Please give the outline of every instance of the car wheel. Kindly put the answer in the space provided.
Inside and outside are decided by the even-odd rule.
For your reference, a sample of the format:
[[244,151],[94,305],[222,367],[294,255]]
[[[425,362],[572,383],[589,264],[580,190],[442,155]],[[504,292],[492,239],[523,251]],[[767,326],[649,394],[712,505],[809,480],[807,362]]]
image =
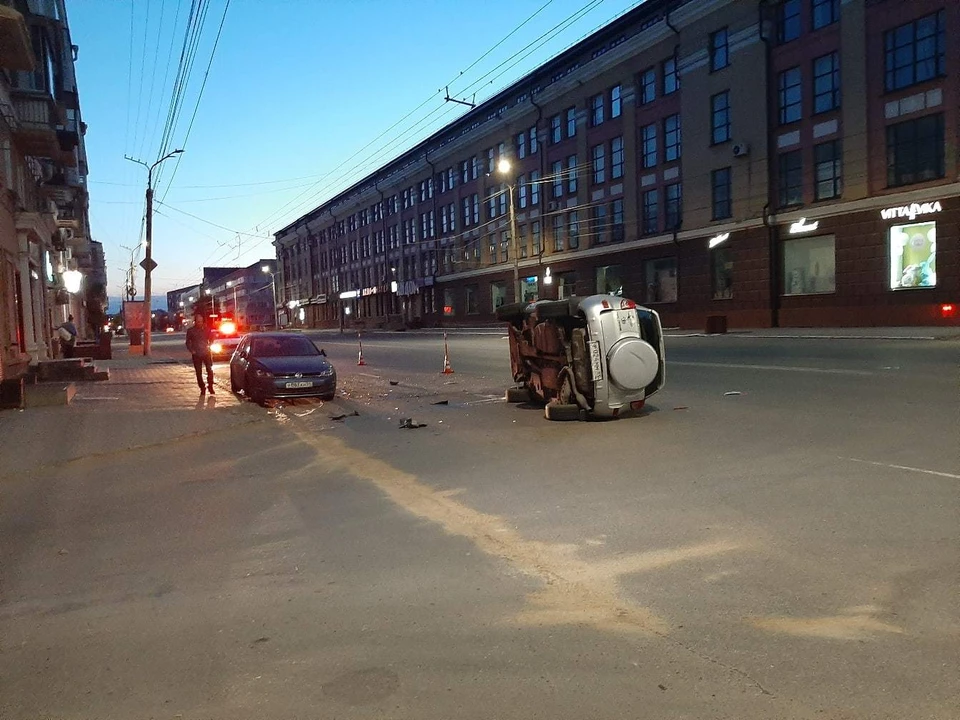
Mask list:
[[544,412],[546,419],[554,421],[572,421],[581,419],[581,414],[579,406],[575,404],[548,403],[544,408]]
[[529,388],[524,387],[522,388],[508,388],[505,393],[505,401],[508,403],[521,403],[530,402],[532,398]]
[[326,401],[331,401],[335,399],[336,395],[336,391],[334,390],[333,392],[326,394],[320,396],[321,400]]

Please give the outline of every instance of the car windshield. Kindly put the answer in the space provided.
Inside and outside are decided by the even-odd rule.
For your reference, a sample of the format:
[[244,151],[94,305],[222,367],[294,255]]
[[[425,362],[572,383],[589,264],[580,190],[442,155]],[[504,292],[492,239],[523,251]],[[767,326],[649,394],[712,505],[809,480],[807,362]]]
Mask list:
[[251,354],[255,357],[314,356],[320,354],[315,345],[307,337],[292,336],[288,337],[262,337],[252,339],[251,348]]

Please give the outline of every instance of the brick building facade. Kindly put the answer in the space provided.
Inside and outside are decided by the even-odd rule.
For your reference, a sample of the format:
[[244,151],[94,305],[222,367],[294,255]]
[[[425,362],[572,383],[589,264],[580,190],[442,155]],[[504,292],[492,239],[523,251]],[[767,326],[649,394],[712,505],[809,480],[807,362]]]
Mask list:
[[960,4],[946,0],[770,0],[649,0],[521,79],[369,176],[276,233],[278,302],[297,310],[289,316],[305,326],[490,323],[497,305],[522,299],[617,291],[658,309],[666,324],[701,328],[710,315],[724,315],[730,326],[951,324],[960,321],[946,306],[960,302],[958,127],[960,46],[945,39],[960,32]]

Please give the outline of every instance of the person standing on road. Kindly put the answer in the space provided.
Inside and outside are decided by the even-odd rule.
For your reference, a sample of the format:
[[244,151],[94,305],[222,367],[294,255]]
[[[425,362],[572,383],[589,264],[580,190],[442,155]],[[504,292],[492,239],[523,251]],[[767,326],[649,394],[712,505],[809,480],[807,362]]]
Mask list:
[[66,322],[62,323],[57,329],[61,347],[62,357],[66,359],[73,358],[78,335],[78,331],[74,322],[74,317],[70,313]]
[[[210,394],[215,394],[213,380],[212,359],[210,347],[211,337],[203,315],[198,313],[194,318],[194,325],[186,331],[186,346],[191,353],[197,381],[202,395],[209,389]],[[205,386],[202,371],[205,366],[206,372],[206,384]]]

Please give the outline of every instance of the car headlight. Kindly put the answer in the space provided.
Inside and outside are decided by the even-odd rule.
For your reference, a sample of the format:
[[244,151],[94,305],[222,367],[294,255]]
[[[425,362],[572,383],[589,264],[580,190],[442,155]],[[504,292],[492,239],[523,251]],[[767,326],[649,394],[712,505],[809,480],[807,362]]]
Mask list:
[[335,373],[332,367],[328,367],[320,372],[318,376],[327,377],[331,376]]
[[253,372],[256,378],[272,378],[273,374],[265,369],[258,367],[254,367]]
[[223,350],[223,346],[220,342],[215,342],[210,345],[211,352],[216,353],[221,353]]

